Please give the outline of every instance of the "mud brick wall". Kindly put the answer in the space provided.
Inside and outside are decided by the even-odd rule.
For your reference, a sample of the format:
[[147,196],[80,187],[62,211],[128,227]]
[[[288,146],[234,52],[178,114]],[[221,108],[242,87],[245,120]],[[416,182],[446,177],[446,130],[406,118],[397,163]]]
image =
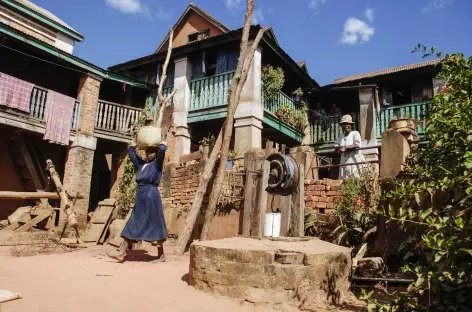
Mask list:
[[327,214],[332,214],[334,207],[334,202],[341,198],[342,194],[340,190],[341,185],[343,181],[341,180],[336,180],[325,179],[321,180],[305,180],[305,210],[311,210],[316,213]]
[[[170,179],[164,179],[160,186],[160,190],[163,198],[164,208],[168,231],[170,236],[178,236],[184,226],[188,214],[194,200],[199,181],[201,164],[197,163],[193,163],[173,168]],[[222,192],[222,196],[218,205],[216,215],[213,220],[209,235],[210,239],[233,237],[239,234],[240,220],[239,213],[242,208],[242,202],[228,196],[242,196],[243,192],[243,176],[239,170],[234,169],[227,172]],[[203,201],[201,212],[197,220],[196,226],[194,230],[193,236],[198,238],[204,221],[204,216],[208,202],[209,191],[213,182],[210,180],[209,187]],[[163,174],[169,174],[169,170]],[[217,166],[215,166],[215,175],[216,171]]]

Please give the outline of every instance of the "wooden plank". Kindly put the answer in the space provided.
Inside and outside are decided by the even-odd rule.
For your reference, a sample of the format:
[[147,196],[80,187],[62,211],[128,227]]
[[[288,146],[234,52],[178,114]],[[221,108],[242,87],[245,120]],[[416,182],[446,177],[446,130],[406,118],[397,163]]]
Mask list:
[[304,236],[304,175],[304,165],[299,163],[299,185],[295,191],[292,195],[291,208],[290,225],[290,229],[289,234],[293,237],[299,237]]
[[250,236],[251,232],[251,220],[253,216],[253,211],[255,204],[253,200],[255,197],[253,193],[255,193],[255,180],[257,176],[256,170],[260,168],[256,168],[256,160],[257,154],[253,151],[249,151],[245,153],[245,157],[244,164],[245,162],[246,173],[245,178],[246,178],[244,190],[244,199],[243,218],[242,235],[246,236]]
[[283,237],[287,235],[289,233],[290,225],[291,207],[292,195],[287,195],[289,196],[281,196],[281,223],[280,236]]
[[[263,233],[264,218],[267,211],[267,198],[268,194],[266,190],[268,185],[268,181],[270,168],[270,162],[266,160],[262,160],[262,166],[261,175],[259,176],[257,185],[256,206],[254,210],[253,226],[251,230],[251,235],[259,237],[262,237]],[[260,162],[258,161],[256,165]]]
[[130,209],[125,219],[124,226],[118,231],[116,236],[110,241],[109,240],[109,244],[113,246],[118,247],[122,244],[123,240],[123,239],[120,235],[124,227],[128,221],[132,213],[133,208],[130,208]]
[[50,211],[45,211],[31,220],[14,231],[19,232],[24,232],[28,230],[32,227],[34,226],[45,219],[51,216],[52,212],[52,210],[48,210]]
[[99,242],[112,215],[115,208],[115,206],[108,206],[102,205],[104,206],[98,206],[97,210],[94,213],[91,221],[87,227],[84,239],[82,240],[85,242]]
[[13,222],[13,223],[4,228],[0,231],[2,233],[7,232],[11,232],[15,230],[20,227],[19,223],[17,222]]

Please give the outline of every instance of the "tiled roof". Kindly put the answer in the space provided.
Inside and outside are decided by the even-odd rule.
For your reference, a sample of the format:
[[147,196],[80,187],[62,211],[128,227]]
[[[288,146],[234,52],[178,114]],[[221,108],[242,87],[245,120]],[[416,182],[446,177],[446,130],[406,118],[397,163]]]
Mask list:
[[[211,23],[216,27],[220,29],[223,33],[229,32],[231,30],[230,29],[221,23],[211,15],[197,6],[197,5],[192,2],[190,2],[190,3],[174,25],[173,27],[174,31],[184,20],[184,18],[190,10],[192,10],[207,20]],[[160,44],[154,53],[158,53],[159,51],[164,45],[167,41],[169,37],[169,32],[166,37],[164,39]]]
[[440,63],[441,59],[434,60],[418,63],[407,65],[391,68],[370,72],[357,75],[349,76],[343,78],[335,79],[334,83],[337,84],[353,81],[369,78],[377,77],[378,76],[387,75],[399,72],[404,71],[422,68],[436,65]]

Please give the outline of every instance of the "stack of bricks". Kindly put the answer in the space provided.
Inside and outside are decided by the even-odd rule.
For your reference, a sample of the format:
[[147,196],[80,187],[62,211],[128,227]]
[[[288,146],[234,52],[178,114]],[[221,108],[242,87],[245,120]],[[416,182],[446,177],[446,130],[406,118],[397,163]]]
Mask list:
[[170,197],[172,204],[172,208],[176,208],[183,211],[187,212],[190,208],[196,192],[199,182],[199,164],[193,164],[188,166],[181,166],[177,167],[173,170],[171,180]]
[[333,210],[335,201],[340,199],[342,195],[340,188],[343,181],[341,180],[336,180],[325,179],[321,180],[305,180],[305,210],[311,210],[316,213],[325,214],[331,214]]

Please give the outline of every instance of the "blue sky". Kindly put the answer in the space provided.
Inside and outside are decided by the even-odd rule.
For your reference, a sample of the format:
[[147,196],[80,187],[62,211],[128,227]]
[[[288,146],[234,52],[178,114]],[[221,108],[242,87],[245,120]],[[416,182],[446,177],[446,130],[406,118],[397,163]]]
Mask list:
[[[430,46],[434,45],[444,52],[461,52],[472,56],[472,39],[470,22],[472,18],[472,0],[255,0],[256,6],[254,17],[259,24],[272,26],[282,48],[296,61],[306,60],[311,76],[322,85],[332,83],[335,78],[421,61],[420,55],[410,53],[413,46],[420,43]],[[185,0],[32,0],[37,4],[50,11],[85,36],[85,41],[76,45],[74,54],[97,65],[105,67],[153,53],[167,32],[190,2]],[[231,29],[238,28],[243,25],[245,0],[194,0],[195,3]]]

